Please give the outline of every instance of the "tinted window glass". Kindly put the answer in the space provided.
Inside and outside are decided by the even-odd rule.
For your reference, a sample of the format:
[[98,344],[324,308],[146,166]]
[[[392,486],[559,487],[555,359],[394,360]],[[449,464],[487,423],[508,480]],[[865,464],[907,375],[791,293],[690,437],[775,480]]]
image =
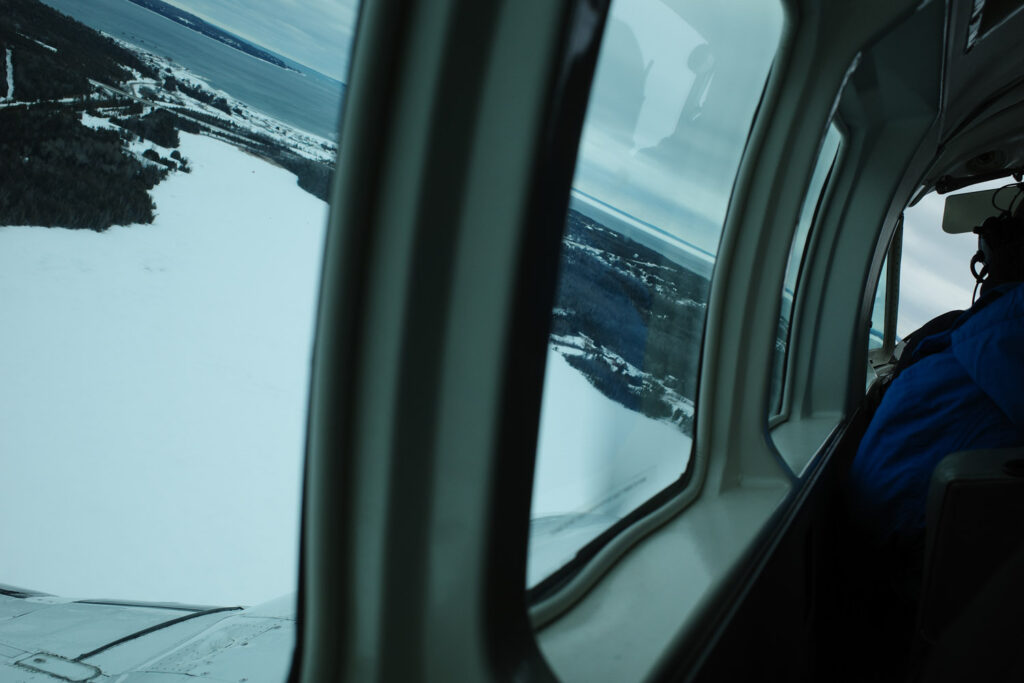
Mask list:
[[872,308],[869,338],[869,351],[883,347],[885,331],[885,311],[887,292],[888,255],[883,262],[875,295]]
[[[941,228],[945,199],[952,195],[1000,188],[1014,180],[1008,177],[967,187],[947,195],[939,195],[933,192],[925,196],[916,204],[905,209],[897,333],[901,337],[905,337],[931,319],[953,309],[963,310],[970,307],[974,292],[975,281],[969,269],[970,260],[978,248],[978,236],[972,233],[947,234]],[[1014,195],[1009,193],[999,197],[1002,203]],[[993,207],[993,216],[998,211]]]
[[827,184],[837,158],[842,137],[835,124],[831,124],[823,141],[801,209],[789,253],[781,298],[779,323],[772,369],[771,402],[775,414],[781,410],[783,392],[783,377],[788,350],[791,324],[797,288],[812,228],[825,194]]
[[698,369],[711,272],[737,168],[781,31],[782,13],[777,3],[714,2],[612,2],[587,113],[564,238],[543,398],[532,514],[528,585],[534,586],[686,472],[694,434]]

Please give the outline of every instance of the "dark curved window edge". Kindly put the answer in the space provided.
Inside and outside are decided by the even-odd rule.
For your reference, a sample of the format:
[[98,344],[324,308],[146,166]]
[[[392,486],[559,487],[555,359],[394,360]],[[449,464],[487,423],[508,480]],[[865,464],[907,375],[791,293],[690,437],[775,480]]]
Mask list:
[[691,447],[690,459],[685,470],[677,480],[653,496],[591,541],[578,551],[574,558],[533,587],[527,590],[527,600],[532,604],[550,597],[558,592],[566,585],[613,539],[636,523],[654,512],[686,490],[692,478],[695,469],[692,465],[694,455]]
[[[306,394],[305,440],[303,445],[302,476],[300,495],[299,533],[297,574],[298,578],[295,599],[294,641],[289,661],[285,683],[299,683],[302,679],[303,661],[307,644],[306,601],[309,590],[305,579],[308,563],[307,554],[309,546],[306,532],[309,515],[306,502],[309,488],[309,445],[311,426],[314,385],[312,377],[308,383]],[[350,82],[353,74],[352,61],[357,53],[360,41],[364,39],[362,30],[367,10],[367,0],[357,0],[357,13],[353,27],[345,94],[342,98],[336,124],[339,154],[341,149],[343,128],[350,101]],[[337,171],[338,159],[336,154],[335,161],[335,171],[330,178],[326,232],[330,230],[333,213],[333,203],[340,175]],[[321,254],[318,288],[316,299],[316,311],[320,309],[324,295],[323,276],[328,255],[326,234]],[[316,345],[320,327],[318,323],[312,331],[312,342]],[[310,364],[315,354],[315,349],[311,349]]]
[[501,377],[502,386],[498,409],[502,416],[494,453],[495,470],[487,509],[489,533],[484,591],[488,617],[485,623],[487,650],[497,667],[515,672],[521,680],[553,677],[538,648],[529,615],[525,586],[540,409],[561,249],[583,124],[611,0],[570,0],[563,9],[559,54],[555,57],[543,119],[537,140],[532,180],[523,220],[509,320],[508,351]]
[[693,680],[716,646],[725,637],[731,622],[782,542],[804,510],[806,504],[821,485],[842,485],[857,448],[858,444],[887,388],[885,382],[872,385],[856,407],[842,417],[812,457],[809,466],[800,477],[794,476],[794,484],[751,545],[740,565],[742,571],[728,579],[721,592],[722,598],[711,603],[695,618],[694,638],[672,656],[661,663],[650,680]]
[[694,637],[668,659],[662,662],[650,680],[692,680],[725,635],[744,600],[748,597],[777,550],[795,524],[818,485],[831,474],[829,470],[849,464],[849,458],[842,452],[850,437],[859,437],[866,423],[862,425],[865,415],[870,419],[870,411],[862,407],[842,419],[833,429],[811,459],[812,464],[802,476],[794,478],[795,484],[768,519],[744,554],[739,566],[739,572],[728,577],[721,589],[722,598],[710,602],[695,616]]

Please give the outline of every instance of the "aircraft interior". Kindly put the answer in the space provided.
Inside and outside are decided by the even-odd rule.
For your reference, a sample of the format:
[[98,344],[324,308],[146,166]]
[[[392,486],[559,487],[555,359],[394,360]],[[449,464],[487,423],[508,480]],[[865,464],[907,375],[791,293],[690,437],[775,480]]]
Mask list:
[[[843,507],[843,479],[885,384],[874,380],[865,395],[865,360],[874,334],[871,377],[882,374],[894,347],[901,213],[924,195],[1006,176],[1023,168],[1021,41],[1024,19],[1017,2],[798,2],[783,2],[778,15],[749,3],[665,3],[711,47],[689,61],[699,92],[672,134],[651,145],[634,135],[631,162],[639,166],[677,155],[676,177],[728,178],[700,348],[692,460],[686,474],[563,572],[522,592],[531,486],[545,460],[534,453],[560,232],[571,188],[600,187],[600,163],[588,178],[576,147],[584,117],[615,116],[598,104],[601,87],[652,100],[602,80],[601,28],[627,54],[626,17],[602,3],[445,3],[450,14],[397,3],[366,5],[357,53],[333,222],[344,227],[329,246],[321,311],[307,479],[302,679],[459,680],[555,678],[559,680],[1007,680],[1007,657],[993,657],[980,630],[925,643],[901,638],[891,624],[916,620],[916,607],[891,596],[894,570],[860,544]],[[783,368],[773,362],[791,250],[803,216],[812,225],[795,249],[800,265]],[[736,165],[700,145],[722,127],[750,124]],[[656,172],[613,177],[633,217],[658,202],[621,189]],[[883,320],[870,318],[883,267],[889,270]],[[366,381],[365,367],[389,368],[386,382]]]
[[[11,645],[19,624],[0,625],[3,680],[271,681],[281,669],[240,635],[222,635],[209,652],[192,647],[189,674],[134,668],[114,679],[104,661],[156,661],[156,651],[227,618],[260,628],[295,682],[624,681],[1005,681],[1023,679],[1020,570],[1024,564],[1024,447],[951,452],[932,475],[924,549],[909,559],[873,547],[846,502],[850,465],[898,366],[900,290],[928,286],[901,276],[905,212],[922,201],[1024,173],[1024,1],[1013,0],[362,0],[342,115],[314,337],[303,486],[297,615],[276,604],[259,608],[155,606],[181,616],[124,637],[99,638],[76,659],[42,647],[33,661]],[[127,603],[63,605],[83,633],[126,617]],[[997,209],[985,201],[947,204],[947,228],[967,233]],[[0,607],[12,613],[41,595],[0,587]],[[961,270],[937,276],[968,283],[969,252]]]

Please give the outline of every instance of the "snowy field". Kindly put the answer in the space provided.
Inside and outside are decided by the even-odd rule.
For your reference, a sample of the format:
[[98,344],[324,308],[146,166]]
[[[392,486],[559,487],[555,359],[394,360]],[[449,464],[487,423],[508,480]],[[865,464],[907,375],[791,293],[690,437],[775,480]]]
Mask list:
[[691,452],[691,438],[681,432],[678,426],[667,421],[658,421],[626,408],[600,393],[555,350],[549,349],[545,374],[531,515],[531,533],[526,584],[531,587],[570,560],[583,546],[617,521],[680,477],[686,468]]
[[182,134],[181,149],[193,173],[174,173],[151,192],[158,212],[154,224],[111,228],[105,232],[27,227],[0,227],[0,378],[0,454],[3,460],[3,494],[0,498],[0,582],[73,597],[166,600],[211,604],[255,604],[295,590],[300,486],[312,332],[327,205],[297,187],[294,175],[211,138]]

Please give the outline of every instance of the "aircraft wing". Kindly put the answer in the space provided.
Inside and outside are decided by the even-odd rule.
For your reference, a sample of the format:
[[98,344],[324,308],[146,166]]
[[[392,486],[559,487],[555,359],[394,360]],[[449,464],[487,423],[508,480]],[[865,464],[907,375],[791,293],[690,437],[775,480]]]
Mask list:
[[137,603],[97,600],[74,600],[0,586],[0,679],[37,683],[63,681],[102,681],[114,678],[125,683],[170,683],[191,681],[198,677],[211,681],[281,682],[287,675],[294,645],[294,594],[257,607],[208,607],[161,603]]

